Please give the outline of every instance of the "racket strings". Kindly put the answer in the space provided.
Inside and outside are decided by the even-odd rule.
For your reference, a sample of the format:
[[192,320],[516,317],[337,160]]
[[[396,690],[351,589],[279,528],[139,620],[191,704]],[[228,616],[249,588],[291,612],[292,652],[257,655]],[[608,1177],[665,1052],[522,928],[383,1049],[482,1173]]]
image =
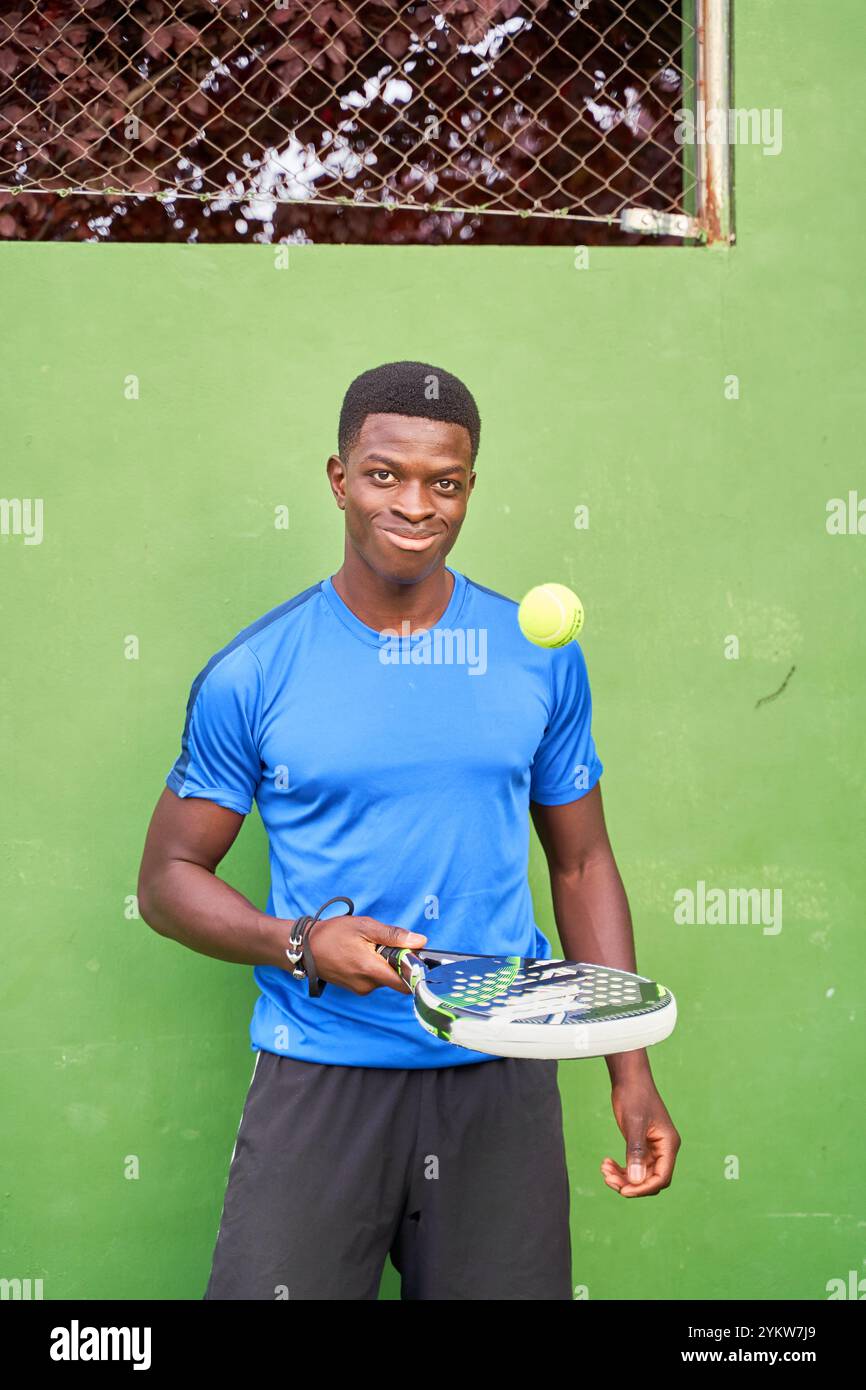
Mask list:
[[453,967],[449,974],[447,993],[441,992],[441,1001],[454,1007],[489,1013],[496,1012],[498,1017],[535,1016],[540,1009],[546,1014],[564,1011],[578,1015],[594,1011],[610,1012],[631,1011],[646,1004],[640,981],[621,972],[600,967],[581,966],[579,970],[538,962],[525,967],[520,960],[513,960],[506,966],[486,971],[475,965]]

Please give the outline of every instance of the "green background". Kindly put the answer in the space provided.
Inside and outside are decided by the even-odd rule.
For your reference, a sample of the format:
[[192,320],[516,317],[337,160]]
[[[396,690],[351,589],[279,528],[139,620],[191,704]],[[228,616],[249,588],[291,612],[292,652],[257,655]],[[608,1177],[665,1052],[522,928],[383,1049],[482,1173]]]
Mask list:
[[[624,1201],[602,1184],[600,1159],[623,1156],[602,1062],[561,1066],[573,1194],[574,1279],[594,1299],[826,1298],[827,1280],[866,1274],[866,1209],[862,1185],[864,1050],[862,631],[866,535],[828,536],[826,501],[863,491],[862,180],[855,180],[855,135],[864,117],[862,4],[739,6],[736,31],[736,105],[783,109],[783,153],[737,149],[737,245],[732,249],[621,248],[591,251],[588,270],[575,270],[571,249],[293,247],[283,272],[267,247],[3,245],[2,496],[44,498],[44,543],[2,538],[2,891],[4,930],[0,1277],[44,1278],[45,1297],[199,1299],[205,1286],[231,1149],[253,1063],[246,1032],[255,991],[250,971],[182,951],[129,914],[146,823],[178,748],[189,684],[210,656],[250,620],[339,567],[342,529],[323,474],[342,393],[354,374],[383,360],[418,356],[466,377],[484,418],[478,483],[452,563],[479,582],[515,596],[549,578],[575,586],[588,610],[584,634],[609,827],[635,918],[639,966],[672,986],[681,1005],[679,1031],[652,1055],[657,1083],[684,1140],[673,1186],[654,1200]],[[783,927],[675,925],[672,895],[701,879],[711,886],[783,889]],[[266,843],[256,812],[220,872],[260,905],[267,899]],[[537,844],[531,870],[539,923],[552,931],[548,886]],[[140,378],[140,400],[123,398],[127,373]],[[591,508],[588,531],[572,524],[579,503]],[[287,532],[272,525],[280,503],[291,511]],[[139,660],[124,658],[127,635],[139,638]],[[739,660],[725,659],[727,636],[739,637]],[[129,1154],[141,1162],[137,1181],[123,1176]],[[739,377],[739,400],[724,398],[728,376]]]

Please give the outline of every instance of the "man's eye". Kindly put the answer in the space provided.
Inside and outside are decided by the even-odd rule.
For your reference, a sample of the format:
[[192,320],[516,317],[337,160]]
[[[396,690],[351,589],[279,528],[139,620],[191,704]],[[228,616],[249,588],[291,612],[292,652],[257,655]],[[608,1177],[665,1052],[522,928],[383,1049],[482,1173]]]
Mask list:
[[382,469],[383,470],[374,470],[373,475],[378,481],[387,481],[392,475],[390,471]]
[[458,483],[452,479],[441,479],[439,482],[439,486],[444,488],[448,491],[453,491],[458,490]]

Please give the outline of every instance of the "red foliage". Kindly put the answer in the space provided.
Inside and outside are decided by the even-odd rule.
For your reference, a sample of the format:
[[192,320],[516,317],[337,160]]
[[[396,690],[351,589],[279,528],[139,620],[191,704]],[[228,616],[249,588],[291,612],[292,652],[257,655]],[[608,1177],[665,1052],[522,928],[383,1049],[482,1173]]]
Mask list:
[[[198,241],[305,239],[321,242],[446,242],[562,244],[632,241],[604,221],[576,221],[536,214],[570,210],[613,222],[621,206],[635,204],[676,212],[682,201],[681,151],[673,140],[673,113],[681,102],[679,7],[654,0],[438,0],[435,4],[382,0],[154,0],[128,5],[102,0],[51,0],[40,5],[20,0],[0,17],[0,181],[21,191],[0,193],[0,236],[21,238]],[[292,168],[275,187],[308,199],[269,207],[268,150]],[[165,203],[128,192],[167,194]],[[361,201],[386,202],[389,209],[360,207]],[[482,204],[510,215],[481,215]]]

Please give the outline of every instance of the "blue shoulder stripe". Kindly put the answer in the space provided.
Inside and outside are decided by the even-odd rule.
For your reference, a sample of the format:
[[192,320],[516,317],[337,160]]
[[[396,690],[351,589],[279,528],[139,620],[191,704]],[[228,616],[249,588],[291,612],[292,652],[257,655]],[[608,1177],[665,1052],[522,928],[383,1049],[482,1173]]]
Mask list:
[[508,596],[493,590],[472,580],[467,577],[467,583],[476,589],[482,592],[494,597],[516,605],[517,601]]
[[323,585],[319,582],[273,609],[238,633],[236,637],[216,653],[198,675],[193,683],[187,705],[182,741],[182,751],[171,772],[181,781],[184,779],[189,759],[188,733],[194,705],[202,685],[212,670],[224,659],[245,642],[292,610],[301,606],[317,594]]

